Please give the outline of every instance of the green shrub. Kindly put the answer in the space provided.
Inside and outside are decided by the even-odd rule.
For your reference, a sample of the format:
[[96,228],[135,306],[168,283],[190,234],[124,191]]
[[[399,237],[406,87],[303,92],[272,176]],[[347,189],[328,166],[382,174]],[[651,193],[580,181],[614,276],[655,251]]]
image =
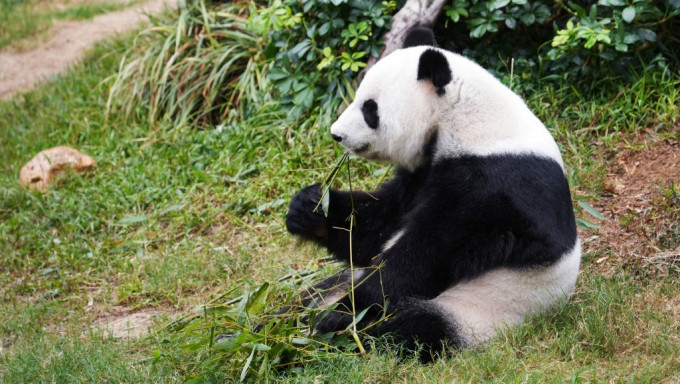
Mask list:
[[371,56],[378,57],[383,43],[379,38],[389,29],[390,15],[396,8],[396,1],[360,0],[313,0],[302,2],[295,0],[275,0],[257,15],[263,22],[255,24],[264,27],[259,31],[267,40],[266,56],[274,62],[268,77],[274,82],[274,93],[280,97],[282,106],[291,108],[294,117],[319,104],[323,109],[334,111],[343,99],[353,94],[353,80],[366,64],[367,59]]
[[[482,0],[453,0],[445,9],[445,15],[439,25],[438,34],[444,37],[447,46],[475,59],[484,65],[498,71],[509,72],[509,59],[514,57],[516,66],[528,76],[536,75],[566,78],[575,75],[589,74],[600,76],[611,68],[617,76],[626,75],[629,71],[651,63],[663,68],[678,65],[680,46],[680,0],[626,0],[572,1]],[[588,79],[581,78],[583,86],[587,84]]]

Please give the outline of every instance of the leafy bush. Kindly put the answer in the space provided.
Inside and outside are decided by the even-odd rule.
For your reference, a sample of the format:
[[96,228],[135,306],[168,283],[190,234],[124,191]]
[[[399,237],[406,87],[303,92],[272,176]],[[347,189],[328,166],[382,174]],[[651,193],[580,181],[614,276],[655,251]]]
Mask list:
[[291,108],[294,116],[308,110],[314,105],[320,105],[322,109],[334,111],[342,99],[354,92],[352,81],[360,70],[366,66],[366,60],[371,56],[378,57],[383,43],[379,38],[389,27],[390,15],[396,7],[396,1],[360,0],[313,0],[302,2],[295,0],[274,0],[269,7],[262,10],[256,17],[265,21],[255,24],[264,27],[259,32],[268,40],[265,56],[274,62],[268,77],[273,81],[276,94],[280,96],[282,105]]
[[631,53],[649,51],[648,58],[659,54],[660,64],[665,66],[670,59],[678,64],[677,48],[680,48],[680,1],[676,0],[662,2],[649,0],[600,0],[597,5],[593,4],[588,9],[571,2],[564,8],[570,16],[568,21],[557,30],[547,55],[552,61],[567,57],[572,62],[582,66],[587,64],[587,60],[608,64],[629,57]]
[[482,0],[454,0],[445,9],[446,16],[439,26],[440,35],[446,35],[449,47],[473,57],[487,66],[497,70],[509,67],[507,58],[519,59],[516,64],[524,68],[526,74],[553,75],[563,77],[595,71],[600,74],[611,67],[620,75],[642,63],[656,63],[662,68],[679,65],[677,53],[680,49],[680,0],[657,1],[651,0],[626,0],[572,1]]

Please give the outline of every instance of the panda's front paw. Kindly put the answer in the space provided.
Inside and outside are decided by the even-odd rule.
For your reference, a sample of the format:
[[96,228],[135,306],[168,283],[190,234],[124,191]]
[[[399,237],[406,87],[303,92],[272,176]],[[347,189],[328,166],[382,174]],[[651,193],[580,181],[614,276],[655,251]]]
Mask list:
[[314,240],[321,241],[327,237],[326,218],[323,213],[319,202],[322,196],[320,184],[317,183],[304,188],[294,196],[289,207],[289,211],[286,216],[286,227],[290,233]]

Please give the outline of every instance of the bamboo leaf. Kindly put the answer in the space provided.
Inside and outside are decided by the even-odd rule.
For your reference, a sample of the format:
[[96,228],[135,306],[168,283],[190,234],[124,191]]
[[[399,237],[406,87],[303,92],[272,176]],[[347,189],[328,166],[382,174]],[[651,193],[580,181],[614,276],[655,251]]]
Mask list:
[[325,217],[328,217],[329,208],[330,200],[329,186],[325,186],[322,194],[321,205],[322,210]]
[[302,345],[307,345],[311,343],[312,341],[312,340],[304,338],[294,337],[291,339],[291,343],[293,344]]
[[261,311],[264,307],[267,301],[269,290],[269,282],[264,282],[252,297],[248,306],[249,313],[256,313]]
[[262,351],[270,351],[271,349],[271,347],[261,343],[250,343],[246,345],[246,348]]
[[244,366],[240,376],[240,382],[242,382],[245,380],[247,373],[249,367],[253,359],[256,349],[253,349]]
[[586,220],[578,218],[575,219],[577,226],[581,227],[585,229],[595,229],[600,228],[600,226],[596,224],[590,222]]
[[365,308],[358,314],[357,314],[354,320],[351,324],[348,325],[346,329],[350,329],[355,327],[363,318],[371,307],[370,306]]
[[238,350],[248,337],[250,333],[244,332],[237,335],[232,336],[226,340],[217,343],[213,345],[212,349],[217,350],[224,353],[230,353]]
[[591,205],[584,201],[578,201],[578,205],[589,214],[594,217],[600,220],[604,220],[605,219],[603,215],[593,207]]

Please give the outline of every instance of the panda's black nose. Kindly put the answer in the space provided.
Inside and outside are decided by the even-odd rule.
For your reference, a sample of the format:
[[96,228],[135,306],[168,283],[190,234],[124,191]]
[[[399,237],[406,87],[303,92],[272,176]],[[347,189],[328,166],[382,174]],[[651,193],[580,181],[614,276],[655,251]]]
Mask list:
[[333,134],[331,135],[334,140],[338,142],[341,142],[343,138],[340,136]]

